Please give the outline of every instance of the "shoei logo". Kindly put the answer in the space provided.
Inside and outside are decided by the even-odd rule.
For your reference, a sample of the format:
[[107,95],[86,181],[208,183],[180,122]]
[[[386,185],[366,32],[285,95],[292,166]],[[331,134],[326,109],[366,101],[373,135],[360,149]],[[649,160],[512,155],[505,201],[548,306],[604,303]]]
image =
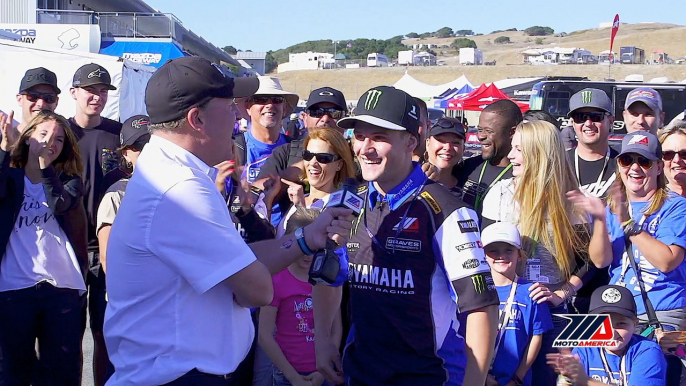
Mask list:
[[96,77],[100,78],[103,74],[107,74],[107,72],[99,68],[94,71],[90,72],[87,77],[87,78],[91,79],[90,78]]
[[374,89],[368,91],[364,106],[366,110],[372,110],[376,108],[383,93],[383,92],[379,90]]
[[564,347],[568,348],[579,347],[617,347],[620,343],[614,339],[614,333],[610,316],[606,315],[581,314],[579,315],[556,315],[569,320],[570,322],[555,340],[552,346],[557,348]]
[[581,94],[581,99],[582,103],[586,104],[591,103],[592,99],[592,91],[582,91]]

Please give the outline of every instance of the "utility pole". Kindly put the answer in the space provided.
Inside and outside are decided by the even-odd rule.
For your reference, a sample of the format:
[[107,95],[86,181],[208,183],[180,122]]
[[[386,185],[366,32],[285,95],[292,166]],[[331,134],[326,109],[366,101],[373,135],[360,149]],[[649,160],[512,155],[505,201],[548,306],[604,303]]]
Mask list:
[[336,67],[336,48],[337,42],[334,40],[332,40],[332,42],[334,46],[334,55],[333,60],[334,58],[333,66],[335,70]]

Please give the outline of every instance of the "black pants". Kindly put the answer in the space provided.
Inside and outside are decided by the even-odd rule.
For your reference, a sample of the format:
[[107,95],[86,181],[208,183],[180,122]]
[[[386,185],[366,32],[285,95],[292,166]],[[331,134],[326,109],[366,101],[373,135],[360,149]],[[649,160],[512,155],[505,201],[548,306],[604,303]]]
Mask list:
[[225,376],[213,375],[200,372],[196,369],[193,369],[179,378],[162,386],[228,386],[232,380],[230,375]]
[[[85,307],[85,295],[79,295],[77,290],[57,288],[47,283],[43,282],[26,289],[0,292],[0,386],[38,386],[45,385],[80,386],[82,366],[82,345],[83,307]],[[36,339],[38,343],[38,358],[36,354]]]

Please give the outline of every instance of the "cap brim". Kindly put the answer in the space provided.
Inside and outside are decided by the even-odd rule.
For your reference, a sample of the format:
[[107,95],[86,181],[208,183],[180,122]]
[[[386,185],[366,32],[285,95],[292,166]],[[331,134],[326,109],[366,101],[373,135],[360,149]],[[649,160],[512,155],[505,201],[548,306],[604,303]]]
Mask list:
[[660,109],[658,105],[653,106],[654,103],[652,101],[648,101],[643,99],[636,99],[631,102],[632,103],[626,104],[624,109],[626,110],[635,103],[640,102],[644,104],[649,108],[654,111],[660,111]]
[[341,118],[338,122],[338,126],[342,128],[347,129],[353,128],[356,121],[360,121],[386,129],[398,131],[409,131],[404,127],[380,118],[368,115],[355,115],[357,116]]
[[661,159],[660,158],[646,150],[640,149],[628,149],[630,150],[620,152],[617,156],[620,156],[624,154],[629,154],[633,153],[641,155],[647,158],[652,161],[658,161]]
[[604,305],[593,310],[589,310],[589,314],[600,314],[617,313],[632,319],[637,319],[637,315],[629,310],[623,308],[610,305]]
[[20,90],[19,93],[22,93],[27,91],[34,87],[38,86],[39,85],[45,85],[49,86],[54,89],[56,94],[58,95],[62,92],[61,91],[57,86],[50,83],[45,82],[43,83],[37,83],[32,85],[28,87],[26,87]]
[[484,248],[489,245],[494,243],[501,242],[506,243],[515,247],[519,249],[521,249],[521,245],[519,245],[515,242],[514,241],[503,238],[496,238],[496,239],[485,241],[482,240],[483,246]]
[[570,117],[570,115],[575,111],[584,108],[592,108],[600,110],[611,115],[613,115],[613,113],[604,108],[597,106],[581,106],[569,111],[566,116],[566,117]]
[[259,87],[259,82],[258,78],[254,77],[242,77],[240,78],[232,78],[229,92],[230,96],[228,97],[235,97],[239,98],[253,96]]
[[433,136],[439,135],[445,133],[449,133],[457,135],[464,139],[466,138],[466,134],[463,132],[461,132],[447,128],[437,127],[439,128],[433,129],[435,130],[430,130],[428,134],[430,137]]

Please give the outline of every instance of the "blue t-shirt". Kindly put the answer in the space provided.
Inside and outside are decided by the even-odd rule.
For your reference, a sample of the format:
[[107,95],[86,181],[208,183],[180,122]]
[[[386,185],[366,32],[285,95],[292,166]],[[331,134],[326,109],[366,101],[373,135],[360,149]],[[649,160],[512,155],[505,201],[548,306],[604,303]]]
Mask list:
[[277,147],[286,143],[287,143],[286,138],[284,134],[280,134],[278,140],[273,144],[267,144],[259,141],[254,138],[249,130],[245,132],[245,138],[247,150],[247,158],[245,164],[245,168],[244,175],[249,183],[253,183],[258,176],[260,172],[261,167],[265,164],[267,159]]
[[[633,335],[623,359],[607,351],[604,352],[611,375],[607,374],[601,355],[602,348],[592,347],[577,348],[573,349],[572,354],[578,355],[588,376],[597,381],[611,385],[636,386],[666,386],[666,372],[667,366],[665,358],[659,345],[651,340],[638,335]],[[626,377],[629,385],[624,385],[622,381],[624,374],[620,373],[620,365],[623,360],[625,364]]]
[[[538,304],[529,297],[529,289],[533,283],[529,282],[524,279],[519,279],[508,323],[504,328],[502,336],[491,372],[500,385],[506,385],[513,377],[522,360],[525,356],[527,347],[533,335],[540,335],[553,327],[551,315],[547,303]],[[510,292],[511,285],[496,287],[500,301],[499,309],[502,313],[505,308]],[[525,386],[531,385],[531,372],[530,370],[522,381]]]
[[[642,276],[646,290],[655,310],[663,311],[686,307],[686,259],[677,268],[667,273],[661,272],[648,262],[640,251],[632,245],[632,250]],[[659,241],[667,245],[676,245],[686,248],[686,198],[671,194],[659,210],[647,218],[642,228]],[[608,232],[612,243],[613,256],[611,284],[625,285],[633,293],[639,315],[646,312],[634,271],[628,263],[624,279],[620,281],[623,269],[622,264],[625,249],[624,242],[624,234],[618,218],[606,207]],[[642,216],[642,212],[650,202],[631,202],[632,218],[638,222]]]

